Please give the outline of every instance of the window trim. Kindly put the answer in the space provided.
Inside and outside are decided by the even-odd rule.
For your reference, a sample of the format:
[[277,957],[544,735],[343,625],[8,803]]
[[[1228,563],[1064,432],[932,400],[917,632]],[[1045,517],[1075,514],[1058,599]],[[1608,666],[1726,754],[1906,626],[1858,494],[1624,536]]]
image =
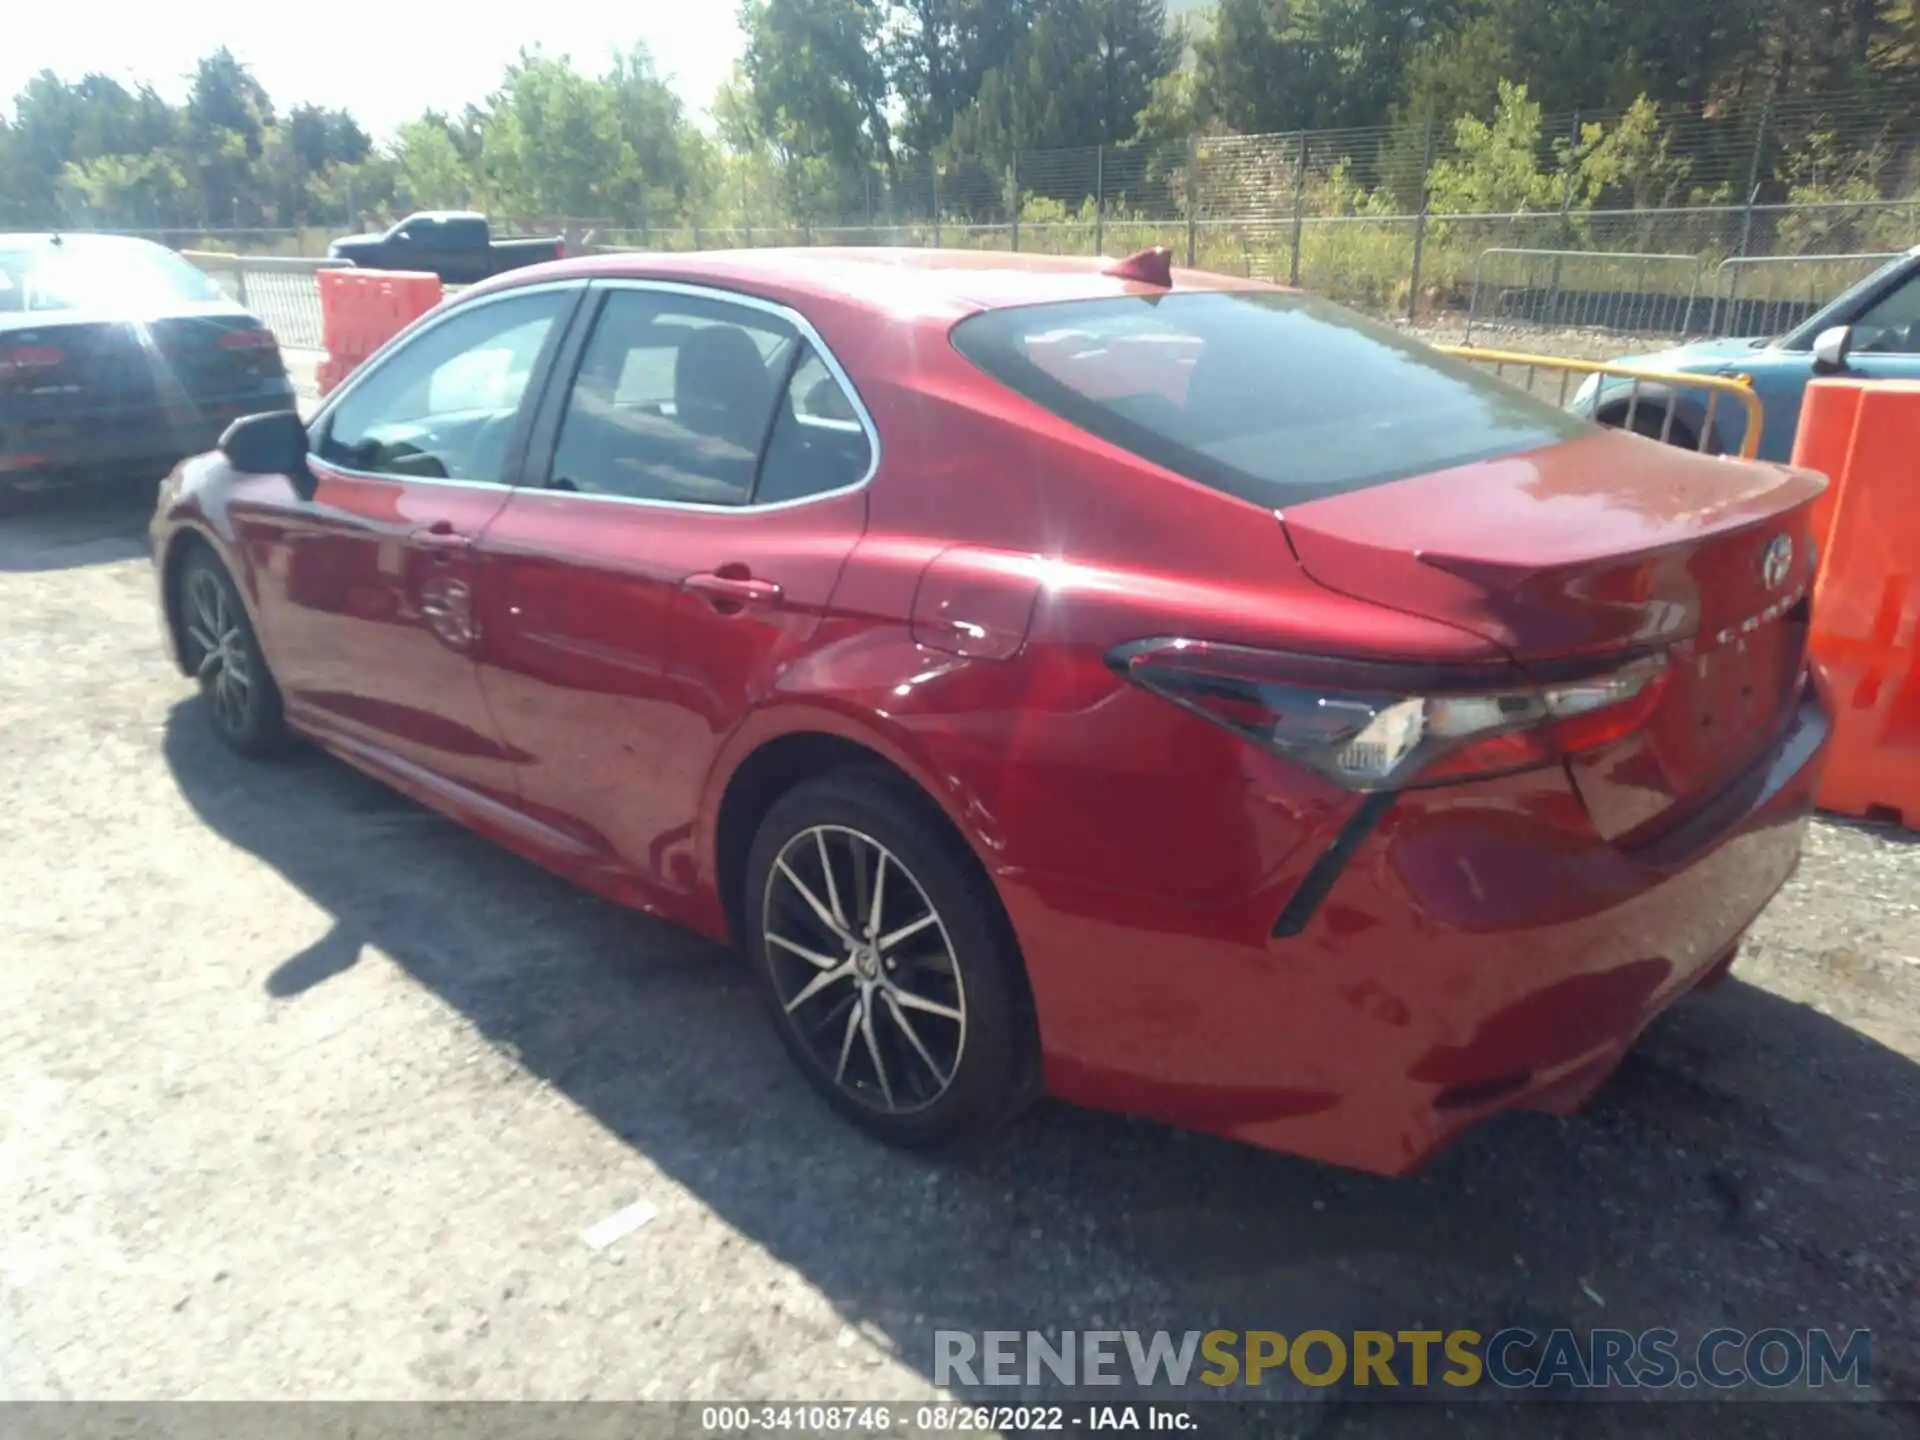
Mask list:
[[1913,247],[1902,256],[1888,260],[1884,266],[1817,311],[1799,326],[1778,339],[1772,348],[1793,354],[1810,354],[1815,340],[1827,329],[1856,324],[1863,315],[1909,281],[1920,284],[1920,247]]
[[[797,310],[773,300],[718,286],[612,276],[588,281],[588,289],[599,298],[591,308],[591,323],[582,327],[582,340],[569,355],[564,373],[557,367],[543,403],[552,408],[546,426],[537,428],[542,447],[537,482],[529,475],[525,488],[575,501],[619,504],[714,515],[763,514],[843,497],[869,486],[881,465],[882,447],[878,429],[857,387],[817,329]],[[768,314],[785,322],[818,353],[824,365],[849,398],[869,446],[869,466],[859,479],[831,490],[785,500],[736,504],[674,500],[555,489],[550,482],[561,428],[587,345],[609,296],[622,291],[654,293],[734,305]],[[755,460],[754,487],[757,492],[774,426],[770,423]]]
[[[1897,298],[1904,299],[1909,289],[1920,298],[1920,267],[1916,267],[1898,283],[1887,286],[1867,304],[1861,307],[1851,323],[1852,328],[1858,329],[1867,325],[1871,315]],[[1851,353],[1861,358],[1920,359],[1920,351],[1857,349]],[[1911,323],[1902,329],[1910,330],[1915,327]]]
[[571,297],[572,304],[563,304],[533,366],[510,447],[506,474],[512,476],[525,470],[533,424],[546,393],[545,381],[574,324],[587,286],[580,280],[563,280],[520,285],[445,306],[430,316],[425,324],[396,335],[359,366],[351,376],[327,397],[307,426],[310,463],[346,477],[407,485],[449,486],[477,490],[509,490],[522,487],[513,479],[493,481],[395,475],[345,466],[318,454],[316,442],[340,405],[407,348],[455,318],[508,300],[537,294],[552,293]]

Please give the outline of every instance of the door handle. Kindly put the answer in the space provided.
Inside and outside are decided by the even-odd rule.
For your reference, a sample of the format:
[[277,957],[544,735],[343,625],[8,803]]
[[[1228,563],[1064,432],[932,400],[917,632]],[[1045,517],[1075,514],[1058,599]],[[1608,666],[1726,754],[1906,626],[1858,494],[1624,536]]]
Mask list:
[[471,548],[472,542],[471,538],[457,530],[451,522],[441,519],[410,533],[411,542],[433,552],[460,552]]
[[717,610],[732,611],[747,605],[775,603],[783,596],[782,587],[774,582],[753,579],[746,576],[712,572],[690,575],[684,583],[687,589],[706,598]]

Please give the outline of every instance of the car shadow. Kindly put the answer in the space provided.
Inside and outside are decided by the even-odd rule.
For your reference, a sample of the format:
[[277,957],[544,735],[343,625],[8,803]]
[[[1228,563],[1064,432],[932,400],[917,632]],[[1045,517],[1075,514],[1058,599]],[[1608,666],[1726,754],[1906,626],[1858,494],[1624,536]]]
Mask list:
[[14,513],[0,515],[0,573],[48,572],[111,563],[144,556],[149,552],[148,526],[153,514],[158,476],[140,483],[52,491],[22,496]]
[[[1920,1087],[1912,1062],[1832,1018],[1735,980],[1661,1020],[1588,1112],[1568,1122],[1525,1114],[1482,1125],[1421,1175],[1390,1182],[1134,1121],[1045,1104],[996,1141],[942,1160],[893,1153],[864,1139],[824,1108],[788,1066],[743,965],[702,940],[589,897],[311,749],[271,766],[252,766],[219,747],[193,700],[167,716],[163,753],[188,803],[215,833],[270,865],[332,918],[329,934],[279,964],[266,988],[289,1001],[328,982],[375,946],[514,1059],[700,1198],[714,1214],[813,1283],[851,1324],[879,1328],[906,1362],[933,1378],[935,1329],[1321,1329],[1670,1327],[1693,1338],[1717,1325],[1874,1328],[1876,1383],[1910,1398],[1920,1394],[1910,1325],[1916,1240],[1908,1208],[1920,1184]],[[1317,1424],[1372,1434],[1369,1405],[1317,1405]],[[1849,1433],[1878,1434],[1873,1410],[1847,1406]],[[1646,1414],[1627,1433],[1670,1433]]]
[[[1870,838],[1882,844],[1905,846],[1920,845],[1920,828],[1910,828],[1893,819],[1851,818],[1834,815],[1824,817],[1829,825]],[[1916,817],[1915,825],[1920,825],[1920,817]]]

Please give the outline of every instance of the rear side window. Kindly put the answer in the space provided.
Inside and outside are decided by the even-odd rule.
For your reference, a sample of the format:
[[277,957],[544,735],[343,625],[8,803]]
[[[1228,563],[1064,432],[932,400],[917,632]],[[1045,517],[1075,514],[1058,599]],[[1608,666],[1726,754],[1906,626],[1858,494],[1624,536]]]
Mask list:
[[953,331],[954,346],[983,371],[1070,422],[1175,473],[1264,507],[1277,508],[1458,465],[1518,453],[1589,433],[1592,426],[1396,332],[1313,297],[1273,292],[1207,292],[1121,298],[992,310],[964,320]]
[[775,503],[829,493],[859,483],[872,467],[873,449],[851,398],[812,346],[803,341],[795,360],[784,403],[777,408],[754,499],[757,503]]
[[552,464],[552,488],[636,499],[712,505],[741,505],[749,502],[762,448],[772,426],[798,336],[785,321],[765,311],[709,298],[621,289],[608,295],[572,386]]
[[442,221],[437,236],[432,236],[448,248],[485,248],[491,236],[485,221],[477,218],[461,218]]

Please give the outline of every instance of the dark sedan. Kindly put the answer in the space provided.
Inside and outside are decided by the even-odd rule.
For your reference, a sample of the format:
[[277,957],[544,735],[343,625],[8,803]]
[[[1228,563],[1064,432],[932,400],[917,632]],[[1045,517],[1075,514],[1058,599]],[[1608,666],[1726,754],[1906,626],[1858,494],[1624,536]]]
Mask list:
[[126,477],[158,479],[179,458],[208,449],[234,417],[294,407],[293,393],[274,336],[179,255],[151,242],[113,235],[0,235],[0,510],[29,492],[105,483]]

